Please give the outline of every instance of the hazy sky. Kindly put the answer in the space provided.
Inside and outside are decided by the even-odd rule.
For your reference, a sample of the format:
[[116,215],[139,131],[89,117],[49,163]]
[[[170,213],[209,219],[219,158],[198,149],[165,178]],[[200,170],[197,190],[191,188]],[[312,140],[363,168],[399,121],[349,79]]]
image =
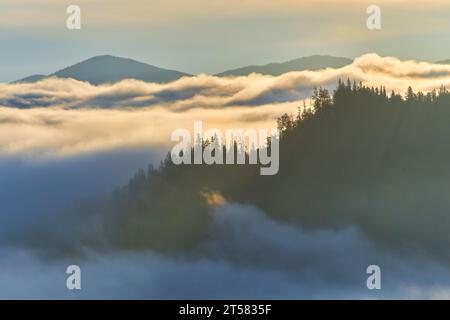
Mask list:
[[[403,59],[436,60],[450,59],[450,0],[426,2],[417,0],[404,1],[400,0],[322,0],[316,1],[288,0],[99,0],[0,0],[0,40],[3,45],[0,51],[0,81],[9,81],[37,73],[49,73],[95,55],[109,54],[133,58],[155,65],[193,73],[214,73],[243,65],[282,61],[313,54],[326,54],[355,57],[368,52],[396,56]],[[74,31],[67,30],[65,24],[67,18],[66,9],[69,4],[78,4],[82,10],[82,29]],[[382,12],[382,30],[370,31],[366,28],[367,8],[369,4],[380,5]]]

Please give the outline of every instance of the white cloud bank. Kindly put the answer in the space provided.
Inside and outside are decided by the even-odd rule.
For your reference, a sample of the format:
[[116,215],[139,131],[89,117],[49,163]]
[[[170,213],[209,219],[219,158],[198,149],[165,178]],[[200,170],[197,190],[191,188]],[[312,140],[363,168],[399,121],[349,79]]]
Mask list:
[[169,145],[170,133],[176,128],[192,128],[193,120],[203,120],[206,127],[227,128],[272,128],[275,124],[275,118],[285,112],[295,113],[304,98],[309,104],[309,97],[314,86],[334,87],[339,78],[360,81],[369,86],[386,86],[388,90],[403,92],[411,85],[416,90],[428,91],[450,83],[450,66],[408,61],[368,54],[357,58],[351,65],[338,69],[329,69],[318,71],[290,72],[277,77],[254,74],[243,77],[225,78],[203,75],[183,78],[167,84],[157,84],[131,80],[125,80],[115,84],[98,86],[70,79],[49,79],[36,83],[0,84],[0,155],[22,155],[26,157],[50,157],[124,148],[154,145]]

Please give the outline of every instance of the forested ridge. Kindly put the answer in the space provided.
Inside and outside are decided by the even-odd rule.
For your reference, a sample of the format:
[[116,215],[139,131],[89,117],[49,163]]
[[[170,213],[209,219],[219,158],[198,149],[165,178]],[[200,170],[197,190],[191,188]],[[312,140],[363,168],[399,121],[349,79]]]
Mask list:
[[260,176],[259,165],[174,165],[168,156],[158,169],[140,170],[127,185],[119,189],[96,210],[103,214],[113,244],[126,248],[138,248],[172,252],[193,248],[208,236],[208,227],[216,205],[206,199],[208,194],[217,195],[226,202],[254,205],[276,220],[309,228],[337,228],[355,226],[362,229],[381,244],[389,242],[400,248],[417,249],[447,259],[450,242],[450,148],[450,95],[444,87],[427,93],[414,92],[410,87],[405,96],[393,92],[387,93],[385,88],[370,88],[361,84],[340,81],[332,95],[324,88],[315,88],[310,107],[301,104],[297,115],[284,115],[277,120],[280,137],[280,171],[275,176]]

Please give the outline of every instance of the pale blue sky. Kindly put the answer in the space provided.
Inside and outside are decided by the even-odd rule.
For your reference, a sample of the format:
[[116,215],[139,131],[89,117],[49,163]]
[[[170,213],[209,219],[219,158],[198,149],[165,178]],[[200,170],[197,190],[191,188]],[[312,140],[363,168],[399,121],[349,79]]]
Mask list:
[[[88,0],[0,0],[0,40],[3,45],[0,51],[0,81],[11,81],[36,73],[49,73],[96,55],[109,54],[131,58],[159,66],[191,73],[215,73],[244,65],[283,61],[313,54],[326,54],[353,57],[370,52],[403,58],[433,61],[450,58],[450,1],[439,0],[426,4],[418,0],[407,1],[399,0],[360,1],[352,0],[321,0],[314,3],[290,0],[214,0]],[[82,30],[70,31],[65,28],[66,8],[70,4],[79,4],[82,10]],[[382,31],[370,31],[366,29],[367,5],[378,3],[382,10]]]

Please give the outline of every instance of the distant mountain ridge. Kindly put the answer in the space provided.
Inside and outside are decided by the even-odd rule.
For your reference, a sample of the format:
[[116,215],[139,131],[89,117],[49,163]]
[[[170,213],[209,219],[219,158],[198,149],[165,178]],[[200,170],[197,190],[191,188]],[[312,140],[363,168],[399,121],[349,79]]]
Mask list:
[[117,57],[109,55],[97,56],[68,67],[47,76],[43,75],[33,75],[14,82],[35,82],[49,77],[70,78],[91,83],[96,85],[101,84],[117,82],[126,79],[134,79],[149,82],[163,83],[173,81],[185,76],[190,76],[192,75],[174,70],[165,69],[130,59]]
[[326,55],[314,55],[312,56],[304,57],[280,63],[272,63],[264,65],[260,65],[248,66],[226,71],[215,75],[218,76],[244,76],[253,73],[257,73],[267,75],[277,76],[287,72],[311,70],[311,71],[329,68],[340,68],[350,64],[354,61],[351,59]]
[[[14,83],[25,83],[36,82],[49,77],[70,78],[91,83],[96,85],[117,82],[126,79],[134,79],[148,82],[163,83],[174,81],[184,76],[192,76],[191,74],[169,69],[165,69],[130,59],[107,55],[96,56],[55,72],[49,75],[36,74],[13,82]],[[255,73],[277,76],[287,72],[295,71],[314,70],[318,70],[328,68],[339,68],[352,63],[353,59],[323,55],[315,55],[292,60],[282,63],[272,63],[260,66],[249,66],[226,71],[215,75],[220,77],[227,76],[243,76]]]

